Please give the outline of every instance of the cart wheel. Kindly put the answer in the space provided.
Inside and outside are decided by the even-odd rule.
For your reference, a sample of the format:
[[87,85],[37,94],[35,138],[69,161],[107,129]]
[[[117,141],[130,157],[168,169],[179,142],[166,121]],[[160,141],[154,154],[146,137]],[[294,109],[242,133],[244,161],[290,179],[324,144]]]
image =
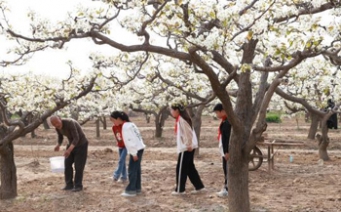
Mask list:
[[256,146],[251,150],[249,158],[249,171],[254,171],[258,169],[262,164],[263,160],[263,155],[260,149]]

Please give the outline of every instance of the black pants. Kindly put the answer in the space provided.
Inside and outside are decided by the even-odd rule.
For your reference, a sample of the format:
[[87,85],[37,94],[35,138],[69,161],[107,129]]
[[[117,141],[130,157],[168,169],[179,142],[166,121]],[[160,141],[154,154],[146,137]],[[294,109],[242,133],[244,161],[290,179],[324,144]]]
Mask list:
[[129,183],[125,189],[126,193],[135,194],[141,192],[141,165],[142,157],[144,149],[142,149],[137,152],[138,160],[136,161],[133,160],[133,156],[130,155],[129,165],[128,170]]
[[[83,188],[82,179],[83,181],[83,174],[87,158],[88,144],[89,143],[86,143],[79,146],[76,146],[72,151],[69,156],[69,157],[65,158],[64,165],[65,165],[65,169],[64,173],[65,181],[67,187]],[[75,177],[73,181],[73,173],[74,171],[72,166],[74,163],[75,173]]]
[[[194,186],[196,190],[204,188],[204,186],[196,169],[194,163],[194,156],[195,150],[191,151],[192,152],[186,151],[178,154],[178,161],[176,169],[176,186],[175,191],[180,192],[184,192],[187,179],[187,175]],[[180,177],[180,182],[179,180]]]
[[225,187],[227,191],[228,189],[228,161],[224,158],[226,157],[222,157],[222,162],[225,179],[224,184]]

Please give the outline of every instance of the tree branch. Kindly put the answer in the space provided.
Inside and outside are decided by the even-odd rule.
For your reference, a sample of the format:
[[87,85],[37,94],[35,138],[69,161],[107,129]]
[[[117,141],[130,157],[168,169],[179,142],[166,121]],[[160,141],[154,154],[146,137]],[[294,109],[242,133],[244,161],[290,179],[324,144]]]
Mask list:
[[334,1],[327,3],[326,3],[317,8],[310,9],[305,9],[299,10],[298,14],[294,14],[282,17],[276,18],[274,20],[275,23],[279,23],[285,21],[287,21],[293,18],[298,18],[300,16],[306,15],[310,15],[323,12],[324,11],[335,8],[338,6],[332,2]]
[[[88,85],[83,87],[84,89],[76,96],[66,101],[61,102],[58,104],[53,108],[49,110],[44,111],[44,112],[40,117],[36,118],[33,122],[26,126],[22,126],[18,129],[10,132],[4,138],[0,140],[0,146],[5,145],[9,142],[14,140],[20,137],[21,136],[33,131],[35,129],[41,124],[50,116],[57,111],[63,108],[68,105],[74,100],[80,99],[82,97],[88,94],[92,90],[95,83],[96,77],[95,77],[91,79],[90,80]],[[2,104],[0,104],[2,110]]]

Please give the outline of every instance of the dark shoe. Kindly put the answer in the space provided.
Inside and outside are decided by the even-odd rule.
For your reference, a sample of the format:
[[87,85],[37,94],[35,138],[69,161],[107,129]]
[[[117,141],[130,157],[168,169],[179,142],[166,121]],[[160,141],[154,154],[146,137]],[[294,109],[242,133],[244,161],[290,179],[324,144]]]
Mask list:
[[63,188],[61,189],[66,191],[69,190],[73,190],[73,187],[68,186],[64,186],[66,187]]
[[75,187],[77,188],[73,188],[72,191],[73,192],[77,192],[82,191],[82,188],[80,187]]

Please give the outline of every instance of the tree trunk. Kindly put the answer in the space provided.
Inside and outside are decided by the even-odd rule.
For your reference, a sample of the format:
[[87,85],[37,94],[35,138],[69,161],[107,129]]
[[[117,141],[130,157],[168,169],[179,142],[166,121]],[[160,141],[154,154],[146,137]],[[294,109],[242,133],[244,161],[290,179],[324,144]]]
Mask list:
[[319,124],[319,120],[320,120],[319,116],[315,115],[312,112],[311,114],[311,123],[308,134],[308,139],[315,139],[316,134]]
[[163,129],[160,122],[161,118],[161,114],[162,115],[160,112],[153,115],[155,115],[155,121],[154,119],[155,127],[155,138],[161,138],[162,136]]
[[96,137],[99,138],[100,136],[100,120],[101,119],[97,118],[95,123],[96,125]]
[[228,182],[229,196],[233,196],[233,198],[228,198],[229,204],[229,211],[234,212],[246,212],[250,211],[249,193],[248,186],[249,179],[248,162],[249,153],[245,153],[245,151],[241,151],[242,147],[242,143],[247,142],[248,139],[244,142],[246,135],[243,139],[242,135],[238,136],[238,137],[232,133],[230,144],[230,159],[228,162],[228,177],[229,175]]
[[107,128],[106,117],[103,115],[102,114],[101,121],[103,125],[103,129],[106,130]]
[[161,138],[162,137],[163,129],[160,125],[159,123],[155,123],[156,125],[155,137],[157,138]]
[[43,124],[44,129],[50,129],[50,127],[46,119],[45,121],[44,119]]
[[330,159],[327,152],[327,148],[329,144],[329,138],[325,136],[322,136],[318,134],[316,137],[317,137],[319,150],[319,158],[325,161],[331,160]]
[[[228,188],[232,198],[228,198],[229,204],[229,212],[250,212],[250,202],[248,182],[249,182],[249,172],[248,170],[249,156],[251,149],[248,150],[247,145],[249,141],[251,129],[255,119],[255,116],[252,105],[253,104],[252,100],[251,71],[250,69],[240,74],[239,81],[239,86],[236,103],[235,112],[243,127],[237,126],[232,126],[232,133],[229,145],[229,155],[230,157],[228,163]],[[249,43],[243,46],[243,56],[242,63],[251,64],[253,59],[255,50],[258,40],[251,39]]]
[[31,138],[36,138],[35,130],[34,130],[32,131],[31,132]]
[[163,127],[165,123],[165,122],[169,115],[168,106],[164,106],[164,107],[160,109],[159,113],[155,114],[155,129],[156,127],[155,136],[157,138],[161,138],[162,136],[163,131]]
[[[196,157],[197,156],[199,155],[200,147],[200,138],[201,130],[202,120],[201,115],[203,114],[197,114],[193,117],[192,121],[193,123],[193,127],[197,137],[198,141],[198,147],[195,152]],[[218,126],[217,127],[218,129]]]
[[327,152],[328,143],[324,142],[323,141],[321,145],[319,145],[319,158],[325,161],[331,160],[330,159]]
[[149,123],[150,123],[150,118],[151,118],[150,114],[145,112],[144,115],[145,113],[146,122]]
[[16,168],[14,159],[13,144],[14,143],[10,142],[7,145],[0,148],[0,162],[1,182],[0,195],[0,199],[8,199],[15,198],[17,195],[17,183]]
[[[196,151],[195,152],[195,156],[198,156],[200,151],[200,137],[201,133],[202,117],[202,113],[205,108],[205,107],[207,103],[204,103],[194,108],[190,108],[189,111],[192,121],[192,126],[194,130],[197,137],[198,143],[198,147]],[[218,126],[217,127],[218,129]]]

